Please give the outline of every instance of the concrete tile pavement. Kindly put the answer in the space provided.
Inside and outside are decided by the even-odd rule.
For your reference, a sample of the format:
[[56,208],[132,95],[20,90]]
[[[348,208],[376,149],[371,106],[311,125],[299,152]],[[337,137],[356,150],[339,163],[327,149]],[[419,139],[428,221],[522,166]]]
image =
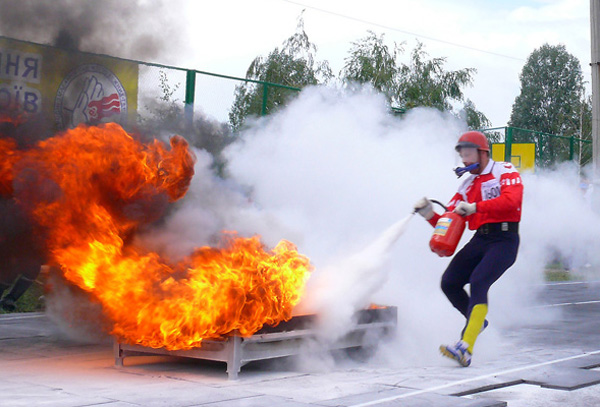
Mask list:
[[[592,370],[600,364],[600,354],[576,342],[572,348],[546,346],[533,340],[528,347],[507,345],[500,357],[464,369],[442,359],[436,365],[391,367],[383,363],[359,363],[343,360],[327,369],[317,370],[301,368],[288,359],[249,364],[243,368],[238,381],[227,380],[224,364],[160,356],[127,357],[124,367],[116,368],[111,342],[81,343],[67,339],[44,314],[0,314],[0,392],[3,406],[60,406],[73,407],[96,406],[162,406],[185,407],[197,406],[230,407],[278,406],[287,407],[316,406],[373,407],[398,406],[445,406],[486,407],[507,405],[501,397],[510,398],[512,388],[532,394],[545,384],[559,388],[582,388],[572,391],[553,390],[542,405],[553,407],[552,398],[561,399],[568,395],[569,406],[600,405],[600,386],[588,387],[597,381],[600,372]],[[542,338],[541,329],[560,330],[559,326],[531,328],[536,332],[535,338]],[[508,405],[513,407],[517,401],[513,399]],[[537,384],[533,385],[516,384],[526,382]],[[560,337],[552,340],[561,343]],[[564,336],[562,343],[570,339]]]

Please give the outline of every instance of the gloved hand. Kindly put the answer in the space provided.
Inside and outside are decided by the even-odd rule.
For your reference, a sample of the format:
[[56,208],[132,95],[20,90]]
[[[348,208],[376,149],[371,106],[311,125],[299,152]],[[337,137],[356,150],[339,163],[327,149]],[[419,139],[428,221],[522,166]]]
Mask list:
[[414,212],[418,213],[422,216],[427,220],[431,219],[434,215],[434,213],[432,203],[428,198],[424,197],[418,201],[414,204]]
[[463,201],[461,201],[455,208],[453,212],[454,212],[462,216],[467,216],[471,215],[476,212],[476,203],[470,203]]

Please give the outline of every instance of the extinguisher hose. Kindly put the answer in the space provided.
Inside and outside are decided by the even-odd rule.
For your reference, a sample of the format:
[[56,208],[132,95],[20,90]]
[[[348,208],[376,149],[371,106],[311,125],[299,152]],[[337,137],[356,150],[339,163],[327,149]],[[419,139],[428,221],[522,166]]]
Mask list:
[[439,205],[446,211],[449,209],[443,204],[439,201],[437,200],[431,199],[430,201]]
[[[445,211],[447,211],[447,207],[439,201],[434,199],[430,199],[429,201],[433,203],[435,203],[441,206],[444,210]],[[412,215],[416,214],[418,211],[416,208],[412,213]]]

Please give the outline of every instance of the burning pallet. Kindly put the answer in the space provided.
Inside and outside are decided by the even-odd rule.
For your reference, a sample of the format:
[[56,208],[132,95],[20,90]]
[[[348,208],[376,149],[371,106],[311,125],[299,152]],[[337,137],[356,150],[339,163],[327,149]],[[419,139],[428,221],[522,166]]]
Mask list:
[[[235,333],[223,339],[202,341],[202,347],[186,350],[167,350],[163,348],[156,349],[139,345],[132,345],[115,341],[114,348],[116,366],[123,367],[124,357],[135,356],[164,355],[182,357],[223,362],[227,364],[228,379],[237,379],[242,366],[250,362],[296,355],[302,351],[304,344],[317,339],[317,333],[314,327],[316,315],[300,315],[281,323],[274,327],[266,326],[250,337],[244,338]],[[383,307],[366,309],[357,312],[355,316],[356,323],[352,330],[331,345],[330,350],[357,348],[371,346],[374,338],[381,338],[390,336],[394,333],[397,323],[397,307]]]

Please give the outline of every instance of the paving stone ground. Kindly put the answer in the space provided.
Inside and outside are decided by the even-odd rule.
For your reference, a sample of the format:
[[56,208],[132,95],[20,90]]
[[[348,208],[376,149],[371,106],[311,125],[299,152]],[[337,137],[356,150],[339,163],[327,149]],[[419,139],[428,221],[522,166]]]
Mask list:
[[561,316],[548,324],[532,325],[513,333],[501,332],[505,345],[498,356],[464,369],[445,361],[407,364],[401,367],[386,366],[381,359],[362,363],[346,360],[341,353],[328,368],[312,369],[298,357],[266,362],[256,362],[244,366],[238,380],[228,380],[223,363],[159,356],[139,356],[126,358],[124,367],[116,367],[112,342],[84,343],[67,338],[44,313],[0,315],[0,406],[56,406],[73,407],[96,406],[116,407],[133,406],[183,406],[240,407],[276,406],[289,407],[325,406],[364,407],[413,406],[450,407],[591,406],[600,405],[600,302],[600,282],[588,282],[579,284],[548,285],[545,298],[550,304],[565,304]]

